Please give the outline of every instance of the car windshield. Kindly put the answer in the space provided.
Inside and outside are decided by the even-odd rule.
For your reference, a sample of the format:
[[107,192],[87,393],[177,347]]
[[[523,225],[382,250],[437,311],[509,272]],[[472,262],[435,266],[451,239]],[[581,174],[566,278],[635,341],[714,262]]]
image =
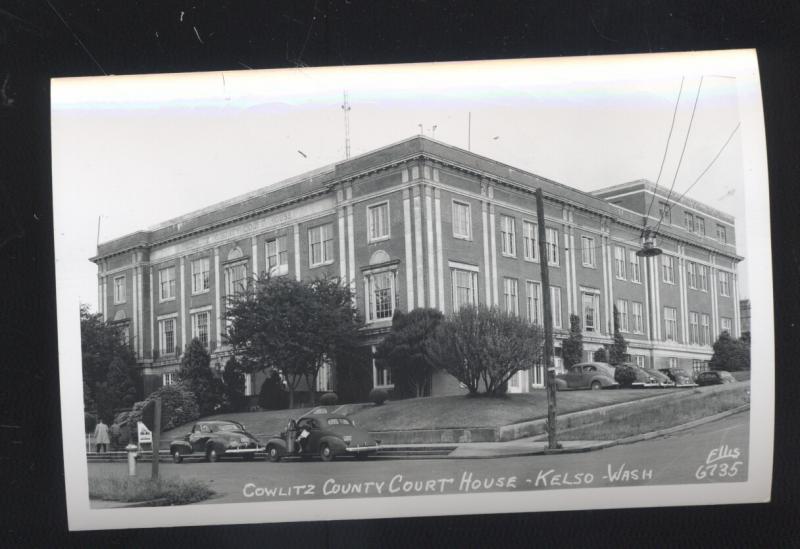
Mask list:
[[222,425],[215,426],[214,430],[217,431],[235,431],[242,430],[240,426],[236,424],[220,424]]
[[349,420],[345,418],[329,418],[327,421],[328,425],[349,425],[351,424]]

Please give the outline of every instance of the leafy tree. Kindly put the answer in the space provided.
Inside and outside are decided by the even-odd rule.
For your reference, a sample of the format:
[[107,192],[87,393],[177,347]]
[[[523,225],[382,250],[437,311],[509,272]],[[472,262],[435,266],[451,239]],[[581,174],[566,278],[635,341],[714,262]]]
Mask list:
[[222,375],[226,397],[233,411],[240,411],[244,408],[245,400],[245,377],[241,366],[233,355],[229,358],[224,367]]
[[273,367],[282,373],[289,391],[290,407],[294,406],[294,397],[300,381],[304,379],[313,400],[317,377],[323,364],[327,362],[334,363],[357,344],[361,323],[357,314],[349,287],[340,284],[337,280],[324,278],[310,281],[298,281],[290,277],[272,277],[268,275],[254,280],[251,291],[246,292],[231,300],[227,316],[230,322],[226,338],[245,371],[254,372]]
[[137,385],[138,383],[138,371],[135,366],[127,364],[120,358],[116,357],[111,361],[107,378],[108,385],[112,392],[115,407],[121,407],[130,408],[137,401],[138,395]]
[[570,330],[568,338],[563,341],[562,346],[562,355],[565,367],[568,368],[576,363],[580,363],[583,359],[583,343],[580,319],[578,315],[570,314]]
[[390,368],[395,387],[400,393],[418,397],[424,396],[429,389],[429,382],[434,366],[430,359],[425,345],[443,319],[443,315],[439,310],[430,308],[418,308],[406,314],[399,310],[394,313],[391,331],[377,347],[375,357]]
[[478,394],[482,387],[485,395],[495,396],[501,394],[510,378],[520,370],[529,369],[542,360],[543,337],[541,329],[495,307],[491,308],[481,305],[477,307],[464,307],[441,322],[425,346],[433,364],[449,373],[464,384],[472,395]]
[[614,334],[613,337],[613,342],[608,348],[608,361],[610,364],[615,366],[621,364],[626,361],[628,355],[627,350],[628,346],[627,342],[622,335],[619,329],[619,313],[615,305],[613,311]]
[[713,346],[714,352],[709,364],[709,368],[713,370],[718,370],[737,371],[750,369],[750,346],[749,337],[738,339],[731,337],[727,331],[723,331]]
[[605,347],[601,347],[594,352],[594,362],[608,362],[608,355],[607,351]]
[[285,409],[287,405],[285,394],[283,390],[283,384],[279,374],[276,370],[272,370],[270,374],[266,378],[262,384],[259,394],[258,403],[261,408],[269,410]]
[[210,356],[204,345],[195,337],[188,344],[182,357],[179,375],[180,382],[197,397],[200,415],[208,415],[220,410],[226,404],[225,397],[225,389],[223,383],[214,374],[210,366]]
[[630,366],[622,364],[616,367],[614,373],[614,379],[618,382],[621,387],[629,387],[637,378],[636,371]]
[[195,420],[200,416],[200,411],[196,397],[184,384],[178,383],[161,387],[153,392],[143,401],[135,403],[132,410],[127,415],[119,414],[115,420],[121,423],[127,420],[128,424],[134,429],[138,421],[142,421],[142,409],[151,401],[160,397],[162,402],[161,415],[161,424],[162,430],[167,430]]

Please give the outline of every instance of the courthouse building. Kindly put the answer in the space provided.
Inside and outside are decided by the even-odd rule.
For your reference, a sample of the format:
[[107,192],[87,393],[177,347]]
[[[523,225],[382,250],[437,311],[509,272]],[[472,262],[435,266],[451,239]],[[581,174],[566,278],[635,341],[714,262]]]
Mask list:
[[[182,350],[193,337],[207,345],[217,370],[231,353],[224,341],[226,297],[242,289],[248,277],[265,273],[307,279],[323,276],[337,277],[352,288],[365,325],[364,345],[375,345],[390,328],[393,311],[433,306],[448,314],[464,304],[493,304],[536,323],[542,323],[541,260],[549,266],[557,365],[572,313],[581,319],[586,359],[613,337],[613,307],[619,311],[619,327],[629,345],[631,360],[647,368],[678,366],[691,371],[703,369],[713,353],[711,345],[722,330],[740,336],[740,317],[734,218],[697,201],[667,196],[667,190],[641,180],[587,193],[444,143],[419,136],[319,169],[99,245],[93,261],[98,265],[99,310],[108,320],[119,324],[134,349],[144,375],[146,392],[176,379]],[[643,225],[655,226],[663,214],[656,241],[664,254],[653,258],[637,258]],[[528,391],[543,386],[543,369],[535,368],[510,380],[510,391]],[[446,394],[464,390],[446,374],[436,374],[431,383],[431,394]],[[543,188],[546,234],[538,234],[535,189]],[[371,363],[373,386],[391,386],[391,374]],[[328,366],[320,377],[318,390],[336,389],[336,373]],[[247,392],[257,391],[259,380],[247,378]],[[539,255],[538,238],[546,239],[546,258]]]

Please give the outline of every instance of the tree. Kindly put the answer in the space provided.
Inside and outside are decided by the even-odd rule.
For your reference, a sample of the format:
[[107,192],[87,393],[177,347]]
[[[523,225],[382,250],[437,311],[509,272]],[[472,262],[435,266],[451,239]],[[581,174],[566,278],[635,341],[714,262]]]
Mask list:
[[245,377],[241,366],[233,355],[229,358],[224,367],[222,376],[224,384],[225,392],[227,398],[233,411],[240,411],[244,408],[245,398]]
[[714,352],[709,364],[709,368],[713,370],[718,370],[737,371],[750,369],[750,349],[749,338],[744,338],[738,339],[731,337],[727,331],[723,331],[713,346]]
[[225,390],[223,384],[214,374],[210,366],[210,355],[199,339],[195,338],[188,344],[182,357],[179,375],[180,382],[195,395],[199,408],[200,416],[208,415],[218,411],[225,405]]
[[594,362],[608,362],[608,355],[606,347],[601,347],[594,352]]
[[543,335],[539,326],[532,325],[495,307],[491,308],[481,305],[477,307],[463,307],[441,322],[426,344],[428,355],[435,366],[448,372],[464,384],[472,395],[478,394],[481,388],[486,395],[495,396],[503,393],[508,380],[519,371],[531,368],[542,360]]
[[570,332],[568,338],[563,341],[562,346],[562,355],[565,369],[583,360],[583,343],[580,319],[578,315],[570,314]]
[[110,364],[107,379],[108,386],[114,403],[114,407],[121,407],[130,408],[137,401],[138,395],[137,387],[138,373],[136,367],[125,363],[120,357],[115,357]]
[[117,415],[116,421],[122,422],[127,420],[128,425],[135,429],[136,423],[142,420],[142,411],[149,402],[161,397],[161,425],[162,431],[174,428],[195,420],[201,415],[196,397],[182,382],[170,385],[163,386],[153,392],[144,401],[136,402],[129,413]]
[[404,395],[409,394],[415,397],[424,396],[429,389],[430,376],[434,368],[426,347],[427,342],[443,319],[443,315],[438,309],[418,308],[406,314],[399,310],[394,313],[391,331],[377,347],[375,358],[390,368],[396,392]]
[[281,372],[289,390],[289,406],[293,408],[295,392],[304,378],[312,400],[320,368],[326,363],[335,364],[338,357],[346,353],[357,344],[361,323],[355,308],[349,287],[340,284],[337,280],[324,278],[310,281],[300,281],[284,276],[271,277],[267,275],[254,280],[251,291],[245,292],[230,300],[227,316],[229,323],[226,339],[246,372],[254,372],[274,368]]
[[613,343],[608,348],[608,362],[614,366],[624,363],[627,359],[628,356],[627,351],[628,346],[627,342],[622,335],[619,329],[619,313],[615,305],[613,311],[613,324],[614,328]]

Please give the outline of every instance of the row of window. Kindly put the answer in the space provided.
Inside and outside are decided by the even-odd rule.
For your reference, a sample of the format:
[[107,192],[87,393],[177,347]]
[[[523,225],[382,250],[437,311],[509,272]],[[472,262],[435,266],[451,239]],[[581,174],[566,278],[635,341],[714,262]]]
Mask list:
[[[158,321],[159,339],[159,351],[161,355],[173,355],[176,351],[176,318],[163,319]],[[209,347],[209,335],[210,313],[208,310],[191,314],[191,338],[199,340],[205,347]]]
[[[516,218],[501,214],[500,219],[501,243],[501,254],[508,257],[516,257],[517,253],[516,246],[517,239],[516,234]],[[539,261],[538,224],[528,221],[522,221],[523,233],[523,256],[525,260],[534,261]],[[547,227],[545,246],[548,265],[555,266],[559,265],[559,256],[558,233],[556,229]]]
[[[689,288],[696,289],[703,291],[708,291],[708,267],[688,260],[686,264],[687,284]],[[669,284],[675,284],[675,257],[666,254],[662,256],[662,281]],[[718,280],[719,294],[726,297],[730,296],[731,274],[725,271],[718,271]]]
[[[706,235],[705,219],[685,210],[684,215],[684,228],[690,232],[694,232],[702,236]],[[663,220],[668,225],[672,223],[671,212],[671,207],[665,202],[659,202],[659,218]],[[716,224],[716,239],[722,243],[727,243],[727,231],[725,226],[721,224]]]

